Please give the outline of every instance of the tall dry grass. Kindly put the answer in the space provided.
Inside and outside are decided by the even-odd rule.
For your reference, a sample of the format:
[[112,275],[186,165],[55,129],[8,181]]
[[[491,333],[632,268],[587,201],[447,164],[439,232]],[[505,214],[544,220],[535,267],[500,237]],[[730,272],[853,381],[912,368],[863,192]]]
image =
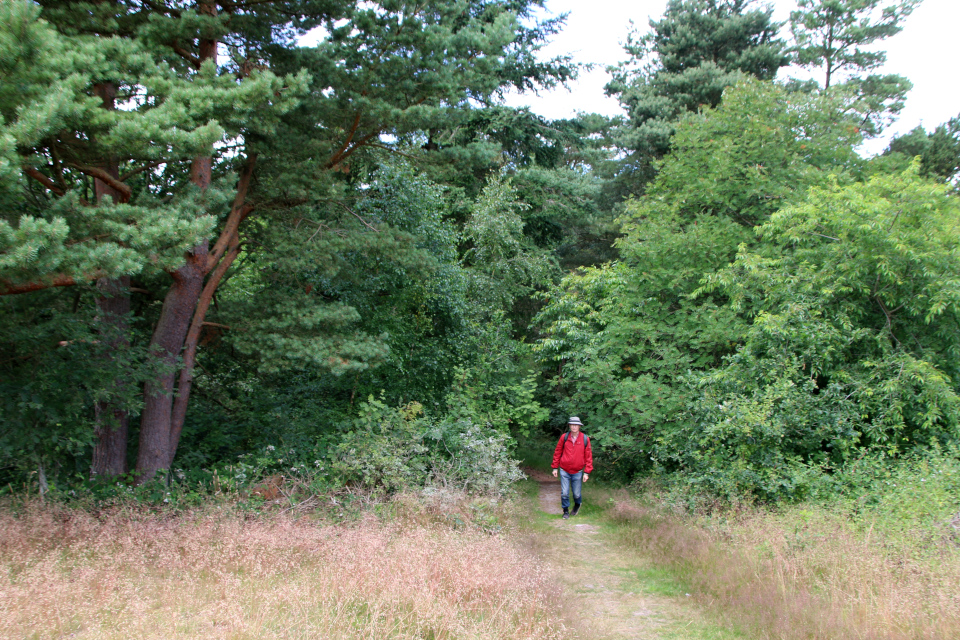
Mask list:
[[280,516],[249,519],[237,514],[200,513],[186,516],[112,515],[102,517],[34,505],[18,515],[0,512],[0,636],[7,638],[227,638],[234,640],[249,638],[433,638],[560,638],[566,636],[548,576],[528,555],[503,537],[408,522],[389,525],[370,520],[354,526],[327,526]]
[[945,539],[938,549],[915,555],[887,546],[881,535],[854,526],[848,519],[821,508],[800,507],[775,513],[749,508],[733,514],[723,525],[697,523],[656,505],[643,505],[621,494],[611,512],[624,542],[682,577],[704,603],[732,623],[758,638],[782,640],[858,639],[867,640],[951,640],[960,638],[960,548]]

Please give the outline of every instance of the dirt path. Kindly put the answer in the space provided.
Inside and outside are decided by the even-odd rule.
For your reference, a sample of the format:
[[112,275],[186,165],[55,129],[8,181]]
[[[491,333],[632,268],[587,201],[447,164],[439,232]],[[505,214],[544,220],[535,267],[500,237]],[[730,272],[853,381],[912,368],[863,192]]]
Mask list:
[[[576,598],[570,605],[576,608],[575,619],[586,621],[588,637],[612,640],[678,640],[731,639],[740,637],[710,623],[674,584],[664,585],[663,574],[640,558],[619,547],[586,508],[577,516],[564,521],[561,517],[559,481],[546,472],[529,469],[525,472],[539,484],[539,505],[542,512],[555,516],[549,523],[558,530],[548,547],[547,552],[568,590]],[[589,481],[584,489],[584,506],[589,505]]]

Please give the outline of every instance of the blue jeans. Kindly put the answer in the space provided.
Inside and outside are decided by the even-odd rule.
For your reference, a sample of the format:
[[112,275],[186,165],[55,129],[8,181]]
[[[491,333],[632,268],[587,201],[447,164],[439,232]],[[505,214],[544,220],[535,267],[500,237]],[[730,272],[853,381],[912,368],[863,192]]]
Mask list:
[[572,487],[575,504],[579,505],[581,501],[583,471],[571,474],[561,468],[559,474],[561,485],[561,502],[562,508],[566,511],[570,505],[569,495]]

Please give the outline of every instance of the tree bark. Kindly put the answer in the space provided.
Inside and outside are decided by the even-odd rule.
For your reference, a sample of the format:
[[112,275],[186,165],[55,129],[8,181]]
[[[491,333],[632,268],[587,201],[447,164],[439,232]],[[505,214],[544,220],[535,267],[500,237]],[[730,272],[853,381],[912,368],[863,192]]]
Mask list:
[[[120,407],[120,399],[127,385],[121,377],[114,381],[114,399],[98,401],[95,406],[95,444],[91,467],[91,476],[113,477],[127,472],[127,449],[129,413]],[[96,301],[102,334],[110,353],[104,357],[113,358],[117,351],[125,349],[129,346],[128,323],[127,319],[131,308],[129,294],[130,278],[125,276],[117,279],[100,279],[97,285],[101,294]]]
[[[145,386],[145,402],[142,420],[137,469],[141,482],[153,477],[158,470],[171,468],[180,439],[192,388],[194,365],[201,332],[208,308],[220,283],[240,251],[239,226],[254,209],[246,200],[257,157],[251,154],[239,180],[235,197],[230,213],[211,251],[207,242],[197,246],[188,256],[187,263],[173,274],[174,283],[166,297],[158,324],[151,340],[151,347],[166,366],[166,370]],[[194,162],[193,173],[196,182],[209,181],[209,158],[199,158]],[[175,370],[179,355],[183,357],[179,372]]]
[[[113,383],[112,398],[98,401],[95,406],[95,444],[91,466],[91,476],[113,477],[127,472],[127,446],[129,419],[129,413],[120,407],[127,382],[120,375]],[[99,278],[96,285],[100,293],[96,300],[101,336],[109,351],[103,358],[114,359],[129,346],[129,333],[128,318],[131,308],[129,295],[130,279],[128,275],[117,279]],[[101,206],[127,202],[130,195],[130,189],[119,180],[119,168],[116,159],[108,159],[105,166],[96,168],[103,176],[94,180],[94,188],[96,203]],[[94,91],[103,101],[103,108],[114,111],[117,89],[113,82],[103,82],[94,86]]]
[[[192,388],[193,372],[199,340],[206,314],[214,294],[227,271],[239,253],[239,225],[252,209],[250,205],[243,205],[236,202],[224,230],[210,257],[209,266],[216,265],[200,295],[195,313],[184,343],[183,361],[177,385],[178,394],[173,404],[170,434],[170,457],[169,464],[172,464],[180,439]],[[245,197],[255,158],[251,158],[248,167],[238,186],[238,201]],[[227,239],[227,247],[218,264],[215,261],[223,239]]]
[[172,274],[173,283],[165,298],[160,317],[151,339],[151,351],[164,367],[163,371],[144,386],[144,406],[141,421],[137,463],[138,483],[153,478],[159,470],[168,468],[175,454],[171,450],[171,422],[175,388],[176,366],[197,302],[202,290],[206,271],[207,245],[203,242],[189,254],[186,263]]
[[[150,343],[151,350],[164,366],[164,370],[144,386],[144,406],[141,422],[137,465],[138,483],[154,478],[160,469],[169,469],[173,461],[189,394],[189,383],[179,390],[174,387],[178,376],[177,361],[184,349],[187,336],[204,289],[204,279],[211,269],[209,243],[205,240],[196,246],[186,257],[186,263],[172,274],[173,283],[166,297]],[[212,178],[212,155],[194,157],[191,166],[191,181],[202,190],[209,188]],[[216,62],[217,40],[201,37],[198,44],[198,60],[201,66],[207,59]],[[197,0],[198,14],[215,16],[218,9],[213,0]],[[173,433],[175,403],[178,391],[185,392],[177,413],[181,421],[175,437]],[[192,359],[183,366],[187,380],[192,379]]]

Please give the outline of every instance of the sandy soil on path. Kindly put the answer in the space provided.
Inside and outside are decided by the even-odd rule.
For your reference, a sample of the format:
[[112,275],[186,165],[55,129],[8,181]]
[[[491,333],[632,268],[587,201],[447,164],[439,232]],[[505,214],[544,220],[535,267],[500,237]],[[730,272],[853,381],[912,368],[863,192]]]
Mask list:
[[[539,504],[541,511],[557,517],[551,524],[558,531],[548,545],[547,553],[571,596],[569,607],[573,618],[585,622],[587,637],[614,640],[667,640],[697,640],[703,638],[737,637],[712,628],[707,634],[702,613],[682,593],[678,598],[655,594],[656,589],[643,578],[644,561],[627,551],[619,547],[588,513],[562,520],[561,514],[559,481],[547,472],[525,468],[526,473],[539,484]],[[589,480],[583,491],[584,505],[589,505]]]

